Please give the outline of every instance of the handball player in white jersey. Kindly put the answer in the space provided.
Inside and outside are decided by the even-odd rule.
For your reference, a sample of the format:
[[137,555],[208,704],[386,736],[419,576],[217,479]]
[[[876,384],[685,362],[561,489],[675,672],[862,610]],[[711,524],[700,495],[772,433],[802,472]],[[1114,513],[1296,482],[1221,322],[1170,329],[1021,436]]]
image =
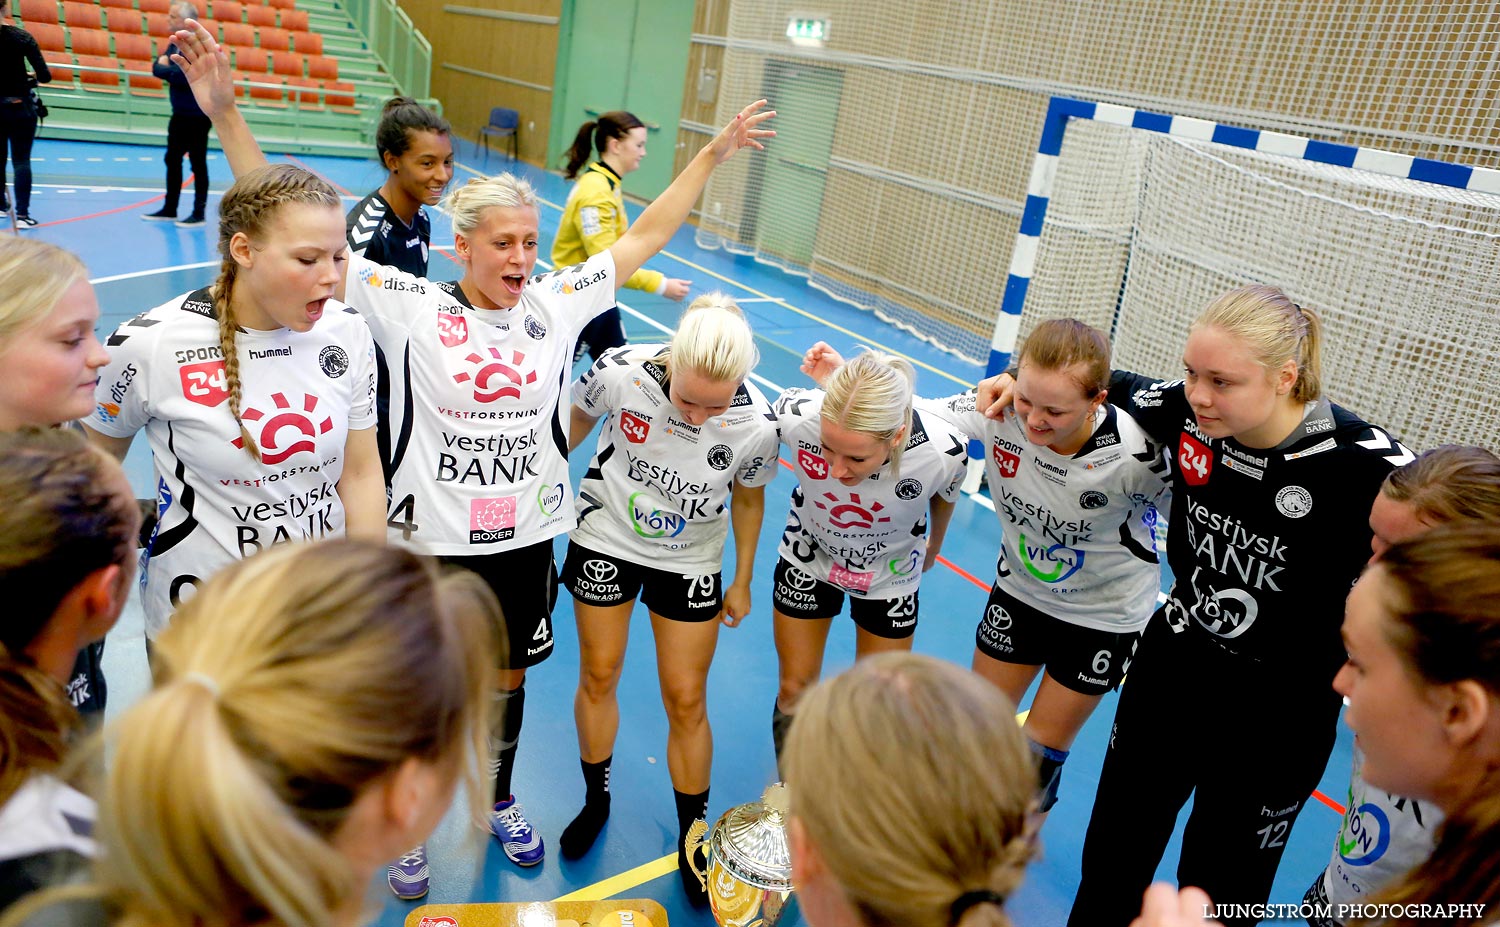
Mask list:
[[[524,708],[525,668],[547,658],[553,647],[551,613],[557,589],[551,539],[571,528],[575,520],[567,470],[567,416],[560,401],[569,375],[572,347],[584,325],[614,304],[615,292],[680,227],[716,165],[775,132],[758,127],[773,115],[760,100],[739,112],[617,242],[582,264],[534,276],[540,215],[532,186],[508,174],[473,181],[448,193],[444,208],[453,218],[456,253],[465,270],[457,284],[440,284],[353,256],[339,291],[367,320],[377,341],[382,388],[390,399],[381,444],[389,477],[387,522],[392,540],[472,569],[488,581],[502,604],[510,637],[509,658],[499,674],[494,738],[495,808],[489,823],[509,859],[522,867],[543,860],[544,846],[510,791]],[[213,121],[235,174],[265,163],[264,156],[235,104],[227,56],[196,22],[177,36],[199,104]],[[388,870],[390,887],[401,898],[426,895],[430,876],[424,849],[419,846]]]
[[1161,573],[1155,547],[1156,502],[1164,491],[1167,465],[1160,451],[1129,415],[1105,402],[1110,374],[1110,344],[1103,333],[1074,319],[1053,319],[1037,325],[1017,354],[1014,408],[995,420],[977,410],[974,390],[932,404],[932,411],[985,445],[985,465],[995,509],[1003,527],[996,579],[977,629],[973,669],[1004,691],[1017,706],[1040,670],[1046,669],[1022,726],[1039,761],[1043,813],[1053,807],[1071,743],[1105,693],[1119,685],[1156,603]]
[[779,664],[779,685],[771,729],[778,758],[800,694],[818,679],[832,619],[841,612],[846,593],[851,600],[850,613],[856,627],[856,657],[889,650],[910,650],[918,618],[918,589],[922,573],[935,563],[965,473],[967,437],[936,416],[912,409],[915,372],[907,360],[867,351],[832,371],[809,371],[824,389],[783,391],[773,408],[798,481],[779,548],[773,586],[774,632]]
[[[581,761],[587,790],[585,807],[562,834],[563,856],[576,859],[589,850],[609,814],[610,765],[620,715],[616,695],[636,597],[646,603],[655,640],[660,687],[669,722],[667,755],[678,820],[678,865],[684,888],[695,904],[707,903],[701,854],[684,844],[696,821],[705,827],[713,742],[706,711],[706,684],[721,622],[734,628],[750,610],[753,564],[764,511],[764,489],[777,467],[778,435],[768,401],[746,378],[759,358],[753,335],[738,307],[724,294],[709,294],[689,305],[669,345],[641,344],[609,349],[573,387],[571,443],[574,447],[589,434],[599,416],[607,417],[594,456],[579,488],[578,525],[571,534],[562,580],[574,599],[580,646],[580,681],[575,703]],[[734,573],[727,589],[723,581],[724,546],[730,528],[735,540]]]
[[85,421],[91,442],[123,460],[137,432],[144,429],[152,451],[157,487],[158,521],[143,556],[143,606],[148,644],[164,630],[174,609],[202,582],[226,565],[277,543],[350,535],[376,541],[384,538],[383,485],[375,432],[373,343],[366,321],[333,298],[345,262],[341,202],[335,190],[311,172],[283,163],[243,174],[222,199],[219,224],[220,273],[213,286],[180,295],[121,324],[107,341],[111,358],[98,379],[95,410]]

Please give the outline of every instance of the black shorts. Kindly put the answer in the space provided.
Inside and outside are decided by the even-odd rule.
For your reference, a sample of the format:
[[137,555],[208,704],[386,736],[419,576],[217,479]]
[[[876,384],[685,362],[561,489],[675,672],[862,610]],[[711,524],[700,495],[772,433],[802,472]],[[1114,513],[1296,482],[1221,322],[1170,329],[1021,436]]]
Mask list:
[[581,604],[608,607],[633,602],[638,596],[651,612],[673,621],[698,622],[717,620],[723,606],[722,572],[700,575],[675,573],[645,566],[587,548],[570,541],[562,574],[562,583]]
[[[773,599],[776,610],[789,617],[803,619],[831,619],[842,612],[845,591],[835,585],[819,580],[798,568],[783,558],[779,558],[774,575]],[[896,640],[908,638],[914,634],[918,618],[918,592],[889,599],[874,599],[851,596],[850,615],[858,627],[878,637]]]
[[1044,665],[1049,676],[1064,687],[1086,695],[1101,695],[1117,687],[1123,678],[1141,637],[1141,632],[1109,632],[1073,624],[1047,614],[992,586],[985,612],[976,629],[976,645],[980,651],[999,662],[1023,665]]
[[554,639],[551,613],[557,598],[557,573],[553,555],[553,545],[550,539],[524,547],[483,555],[439,556],[441,562],[469,569],[481,577],[495,593],[504,614],[509,646],[499,668],[507,670],[522,669],[541,663],[553,653]]

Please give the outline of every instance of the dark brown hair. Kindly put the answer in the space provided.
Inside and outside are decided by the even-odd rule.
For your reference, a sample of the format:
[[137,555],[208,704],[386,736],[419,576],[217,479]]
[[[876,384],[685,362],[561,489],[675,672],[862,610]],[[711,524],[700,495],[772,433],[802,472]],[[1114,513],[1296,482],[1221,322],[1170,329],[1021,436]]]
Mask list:
[[595,151],[603,155],[609,140],[625,138],[632,129],[644,127],[644,123],[633,114],[623,111],[612,111],[601,114],[596,121],[585,122],[579,129],[572,144],[565,154],[566,159],[565,178],[572,181]]

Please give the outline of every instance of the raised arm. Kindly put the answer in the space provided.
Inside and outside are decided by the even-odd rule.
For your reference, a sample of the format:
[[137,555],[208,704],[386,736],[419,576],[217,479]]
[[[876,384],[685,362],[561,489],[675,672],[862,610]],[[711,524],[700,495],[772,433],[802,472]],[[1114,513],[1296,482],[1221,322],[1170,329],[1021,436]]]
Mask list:
[[187,78],[197,103],[213,124],[233,174],[237,177],[250,170],[269,163],[235,102],[232,75],[227,54],[199,22],[189,19],[185,29],[179,31],[172,37],[178,52],[170,57]]
[[846,361],[841,354],[825,342],[819,341],[814,344],[804,355],[800,369],[816,383],[819,388],[825,387],[828,380]]
[[651,257],[662,249],[685,220],[703,190],[712,171],[742,147],[764,148],[759,139],[773,137],[775,132],[758,126],[775,115],[774,111],[761,111],[768,103],[760,99],[746,107],[707,145],[700,151],[678,177],[642,214],[623,236],[610,247],[616,270],[617,290]]

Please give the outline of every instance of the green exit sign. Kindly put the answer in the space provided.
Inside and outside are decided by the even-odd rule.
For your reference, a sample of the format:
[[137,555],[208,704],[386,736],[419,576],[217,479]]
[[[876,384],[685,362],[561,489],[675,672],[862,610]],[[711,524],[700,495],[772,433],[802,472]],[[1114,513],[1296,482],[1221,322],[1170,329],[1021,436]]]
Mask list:
[[789,17],[785,35],[794,45],[820,47],[824,45],[828,37],[830,22],[828,17],[803,14],[793,14]]

